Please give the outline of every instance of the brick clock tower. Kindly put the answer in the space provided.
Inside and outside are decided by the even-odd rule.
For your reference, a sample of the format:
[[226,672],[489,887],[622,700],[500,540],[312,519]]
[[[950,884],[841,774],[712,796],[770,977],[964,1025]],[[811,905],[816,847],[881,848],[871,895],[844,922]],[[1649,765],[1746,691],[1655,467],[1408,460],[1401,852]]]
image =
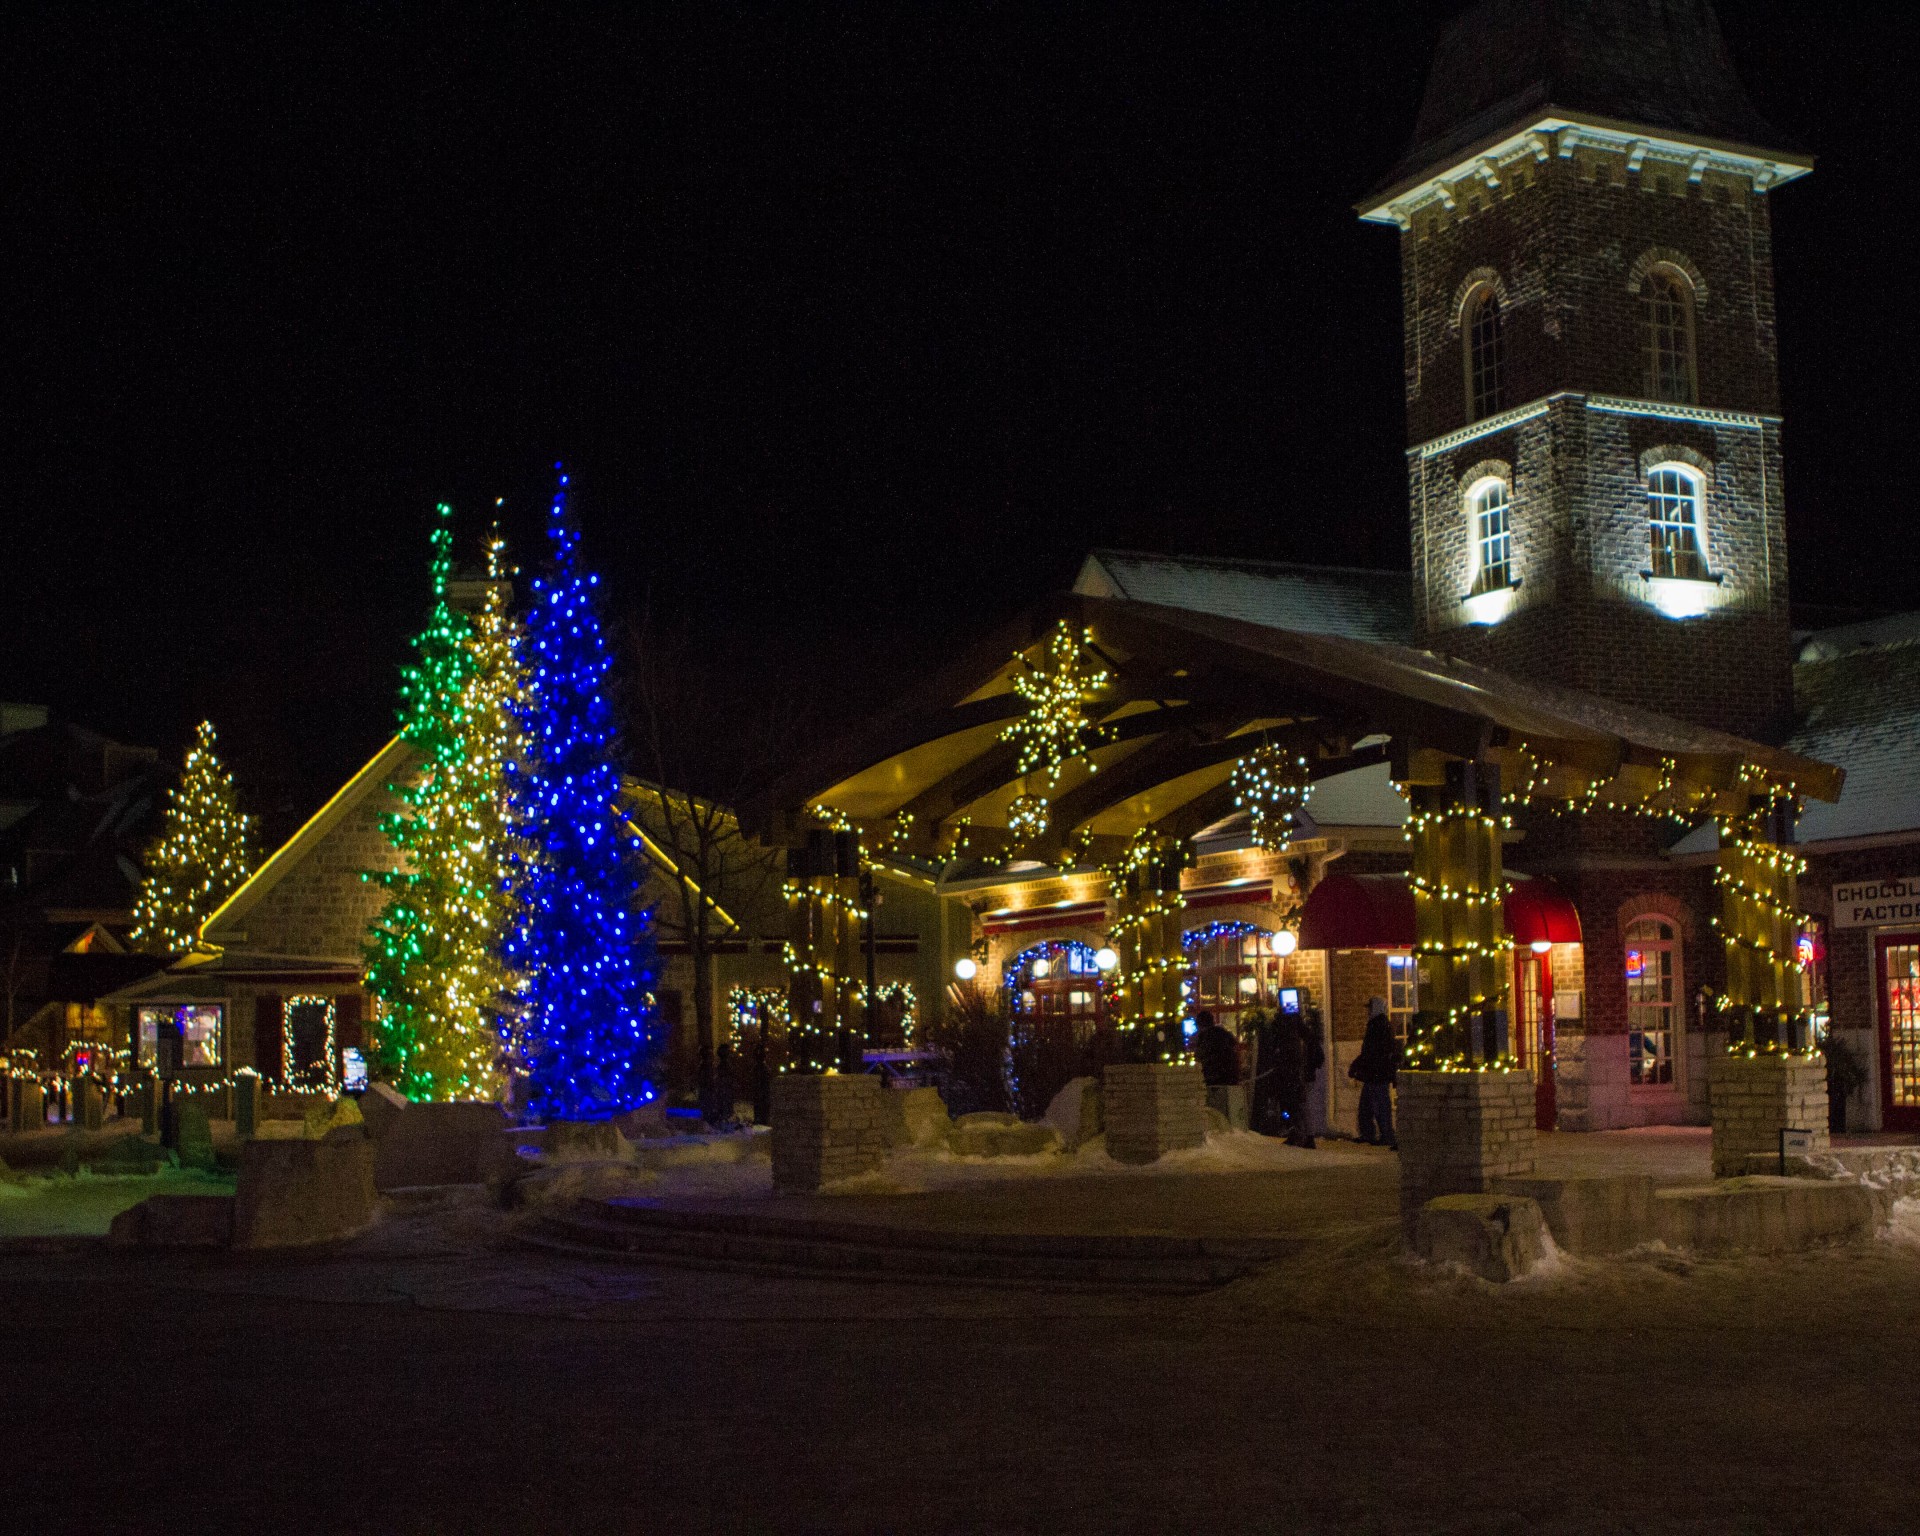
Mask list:
[[1778,375],[1767,194],[1812,167],[1755,113],[1737,79],[1708,0],[1483,0],[1443,34],[1410,150],[1361,214],[1401,231],[1415,628],[1420,644],[1508,671],[1764,739],[1787,727],[1792,691]]
[[[1419,644],[1525,678],[1570,687],[1758,739],[1781,739],[1791,723],[1791,654],[1768,194],[1812,166],[1755,112],[1736,77],[1709,0],[1480,0],[1443,33],[1410,150],[1360,213],[1401,232],[1414,624]],[[1669,825],[1601,811],[1575,817],[1521,810],[1508,864],[1557,881],[1580,911],[1583,943],[1516,957],[1515,1026],[1530,1065],[1551,1062],[1552,1112],[1563,1130],[1705,1119],[1711,1019],[1696,1000],[1722,981],[1711,870],[1668,858]]]

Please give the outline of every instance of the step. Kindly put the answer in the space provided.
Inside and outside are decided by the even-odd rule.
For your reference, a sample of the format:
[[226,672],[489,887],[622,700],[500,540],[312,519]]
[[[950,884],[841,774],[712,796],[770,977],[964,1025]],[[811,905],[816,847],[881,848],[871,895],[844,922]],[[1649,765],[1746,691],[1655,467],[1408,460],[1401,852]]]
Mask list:
[[1292,1249],[1290,1244],[1232,1245],[1240,1252],[1209,1252],[1200,1240],[1040,1236],[936,1232],[862,1224],[819,1222],[732,1213],[653,1210],[636,1220],[631,1211],[610,1211],[615,1202],[582,1202],[579,1206],[535,1217],[517,1235],[527,1244],[577,1254],[791,1275],[806,1274],[887,1281],[1012,1285],[1081,1290],[1137,1290],[1190,1293],[1223,1285]]

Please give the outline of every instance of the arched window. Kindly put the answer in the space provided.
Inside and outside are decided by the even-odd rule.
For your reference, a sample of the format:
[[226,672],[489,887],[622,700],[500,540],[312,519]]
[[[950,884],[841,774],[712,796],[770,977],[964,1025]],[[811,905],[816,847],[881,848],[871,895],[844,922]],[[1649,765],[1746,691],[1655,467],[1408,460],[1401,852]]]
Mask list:
[[1502,410],[1504,381],[1504,338],[1501,306],[1498,294],[1491,285],[1483,284],[1469,295],[1463,310],[1463,335],[1468,405],[1471,420],[1477,420]]
[[1208,1010],[1223,1027],[1237,1031],[1240,1011],[1256,1006],[1272,1007],[1283,977],[1285,956],[1293,950],[1293,934],[1283,936],[1244,922],[1223,922],[1184,934],[1183,945],[1190,970],[1186,995],[1191,1011]]
[[1509,487],[1504,479],[1488,477],[1476,481],[1468,490],[1467,503],[1474,556],[1474,577],[1471,591],[1477,593],[1500,590],[1513,585]]
[[1104,980],[1094,949],[1078,941],[1045,941],[1020,953],[1008,963],[1004,978],[1015,1023],[1026,1026],[1055,1021],[1070,1021],[1075,1039],[1084,1040],[1106,1022],[1107,1013]]
[[1656,577],[1703,580],[1707,575],[1703,530],[1703,476],[1687,465],[1667,464],[1654,466],[1647,475],[1650,543],[1650,573]]
[[1682,1007],[1681,942],[1672,923],[1661,916],[1646,916],[1630,922],[1625,931],[1624,960],[1628,1007],[1630,1085],[1638,1087],[1671,1086],[1674,1082],[1674,1060]]
[[1641,290],[1647,359],[1647,392],[1653,400],[1689,404],[1697,402],[1694,332],[1694,298],[1691,284],[1683,273],[1668,265],[1653,266],[1642,281]]

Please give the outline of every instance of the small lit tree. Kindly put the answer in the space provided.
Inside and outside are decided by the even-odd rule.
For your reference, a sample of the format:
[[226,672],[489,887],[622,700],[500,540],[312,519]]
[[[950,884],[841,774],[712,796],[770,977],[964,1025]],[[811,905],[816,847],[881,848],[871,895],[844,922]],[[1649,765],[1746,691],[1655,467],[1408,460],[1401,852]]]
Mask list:
[[529,1078],[528,1108],[542,1119],[605,1120],[654,1098],[648,1075],[657,1024],[649,989],[658,966],[649,915],[638,902],[643,869],[639,839],[619,809],[618,733],[607,685],[611,659],[594,605],[596,577],[582,568],[563,475],[548,518],[554,565],[548,578],[535,583],[526,624],[526,687],[516,708],[526,744],[522,761],[508,768],[516,852],[513,886],[517,906],[505,953],[518,981],[514,1050]]
[[244,882],[254,866],[256,822],[240,810],[233,778],[218,756],[214,725],[203,720],[185,759],[181,782],[169,793],[162,833],[146,855],[144,876],[136,901],[131,939],[142,949],[157,954],[181,954],[193,948],[203,922]]

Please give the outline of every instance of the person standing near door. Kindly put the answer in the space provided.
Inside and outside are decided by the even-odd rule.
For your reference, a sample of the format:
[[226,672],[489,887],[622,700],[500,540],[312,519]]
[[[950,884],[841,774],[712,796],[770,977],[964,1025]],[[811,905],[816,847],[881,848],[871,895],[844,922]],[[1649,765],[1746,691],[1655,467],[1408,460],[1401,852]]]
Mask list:
[[1360,1052],[1349,1068],[1349,1076],[1361,1084],[1357,1131],[1361,1142],[1397,1149],[1392,1110],[1392,1090],[1396,1079],[1402,1049],[1394,1036],[1385,1000],[1377,996],[1369,999],[1369,1015]]

